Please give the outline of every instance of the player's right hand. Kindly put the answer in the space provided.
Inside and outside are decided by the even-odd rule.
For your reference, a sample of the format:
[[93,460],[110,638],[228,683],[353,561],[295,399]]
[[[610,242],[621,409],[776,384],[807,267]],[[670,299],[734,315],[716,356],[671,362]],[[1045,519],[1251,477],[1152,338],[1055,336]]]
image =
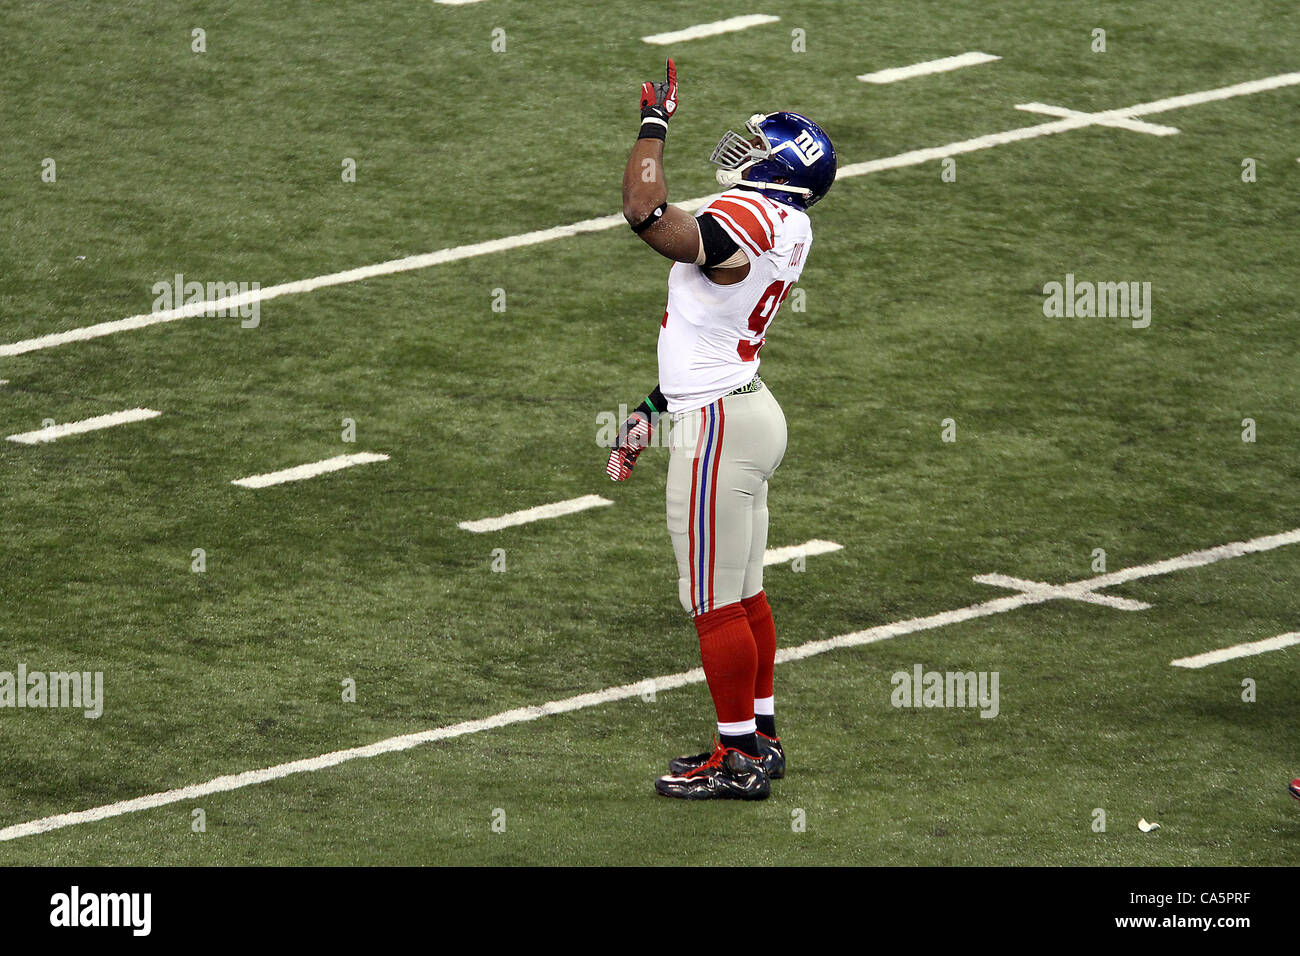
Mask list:
[[675,62],[670,57],[666,64],[666,82],[645,82],[642,87],[640,102],[642,120],[653,118],[667,122],[675,112],[677,107],[677,83]]
[[649,446],[652,432],[652,425],[649,418],[641,411],[634,411],[631,415],[619,428],[607,465],[607,473],[612,481],[624,481],[629,477],[642,450]]

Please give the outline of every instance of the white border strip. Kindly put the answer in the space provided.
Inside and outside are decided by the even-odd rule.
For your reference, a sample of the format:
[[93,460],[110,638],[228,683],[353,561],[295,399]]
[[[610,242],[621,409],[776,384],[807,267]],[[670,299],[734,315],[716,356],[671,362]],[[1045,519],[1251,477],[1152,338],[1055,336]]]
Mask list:
[[389,460],[389,455],[376,453],[356,453],[338,456],[277,471],[234,480],[230,483],[243,487],[258,489],[283,483],[302,480],[358,465],[385,461]]
[[[610,215],[567,225],[389,261],[322,276],[251,290],[237,295],[153,313],[143,314],[0,345],[0,357],[7,357],[196,316],[225,309],[227,313],[242,306],[279,297],[419,269],[625,225],[623,215]],[[1090,126],[1108,125],[1108,121],[1128,118],[1300,84],[1300,71],[1098,113],[1083,113],[1063,119],[841,167],[836,175],[838,180],[934,161],[947,157]],[[716,194],[673,204],[691,213],[716,198]]]
[[1198,669],[1228,660],[1257,655],[1295,645],[1300,643],[1300,632],[1293,632],[1254,642],[1240,644],[1184,658],[1176,659],[1170,662],[1172,666],[1194,669]]
[[94,431],[129,423],[151,419],[160,416],[161,412],[145,408],[136,408],[98,416],[75,422],[50,426],[34,431],[6,436],[8,441],[32,445],[49,442],[71,435]]
[[[49,816],[0,829],[0,842],[186,801],[213,794],[230,791],[305,772],[313,772],[354,760],[405,750],[427,743],[471,734],[639,696],[651,686],[657,692],[705,682],[702,668],[695,669],[536,705],[517,708],[484,718],[386,739],[367,745],[338,751],[257,770],[219,777],[207,782],[130,799],[89,809]],[[777,650],[776,663],[790,662],[841,648],[854,647],[1004,612],[1053,599],[1043,594],[1020,593],[933,615],[896,622],[845,635]],[[1268,550],[1300,542],[1300,528],[1282,533],[1225,545],[1064,585],[1085,591]]]
[[856,76],[859,81],[876,84],[885,84],[920,76],[955,70],[961,68],[1000,60],[1002,57],[977,51],[973,51],[957,55],[918,63],[903,67],[892,68]]
[[458,527],[471,532],[480,533],[495,531],[510,527],[571,514],[597,507],[613,505],[613,501],[597,495],[587,495],[576,498],[526,509],[495,517],[459,522]]
[[780,17],[768,15],[755,14],[735,17],[720,21],[702,24],[675,31],[645,36],[640,39],[647,43],[657,45],[665,45],[732,32],[779,21]]

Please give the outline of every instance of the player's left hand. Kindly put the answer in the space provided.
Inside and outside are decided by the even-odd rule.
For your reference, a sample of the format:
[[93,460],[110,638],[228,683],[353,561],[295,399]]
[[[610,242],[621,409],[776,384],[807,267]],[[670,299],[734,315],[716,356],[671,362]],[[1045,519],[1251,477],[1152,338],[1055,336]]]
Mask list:
[[642,87],[640,103],[642,119],[653,118],[667,122],[677,110],[677,83],[675,62],[669,57],[666,64],[666,80],[662,82],[645,82]]
[[624,481],[629,477],[642,450],[649,445],[653,427],[648,417],[640,411],[634,411],[631,415],[619,428],[607,465],[607,473],[612,481]]

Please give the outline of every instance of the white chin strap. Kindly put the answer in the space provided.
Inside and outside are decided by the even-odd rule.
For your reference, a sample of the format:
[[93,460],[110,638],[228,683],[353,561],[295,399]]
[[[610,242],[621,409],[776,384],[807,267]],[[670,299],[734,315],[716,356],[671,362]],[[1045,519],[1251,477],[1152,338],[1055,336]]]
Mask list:
[[726,187],[743,186],[765,191],[781,191],[793,194],[807,196],[811,195],[811,189],[782,184],[751,181],[743,178],[745,169],[736,170],[720,169],[716,171],[716,178],[719,184]]

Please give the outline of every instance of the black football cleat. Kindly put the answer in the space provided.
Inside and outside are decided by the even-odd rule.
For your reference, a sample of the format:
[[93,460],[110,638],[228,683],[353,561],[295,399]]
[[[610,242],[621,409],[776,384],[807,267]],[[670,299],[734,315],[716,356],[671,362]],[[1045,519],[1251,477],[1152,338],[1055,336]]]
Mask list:
[[1289,785],[1289,791],[1293,797],[1300,800],[1300,778],[1292,780]]
[[736,749],[728,749],[718,746],[705,762],[683,774],[662,776],[655,781],[656,792],[665,796],[689,800],[720,799],[763,800],[771,794],[769,779],[760,762]]
[[[759,748],[759,757],[770,779],[780,779],[785,776],[786,760],[779,738],[770,738],[759,732],[756,736]],[[712,757],[713,751],[690,756],[681,756],[671,760],[669,766],[670,774],[683,775],[707,762]]]

